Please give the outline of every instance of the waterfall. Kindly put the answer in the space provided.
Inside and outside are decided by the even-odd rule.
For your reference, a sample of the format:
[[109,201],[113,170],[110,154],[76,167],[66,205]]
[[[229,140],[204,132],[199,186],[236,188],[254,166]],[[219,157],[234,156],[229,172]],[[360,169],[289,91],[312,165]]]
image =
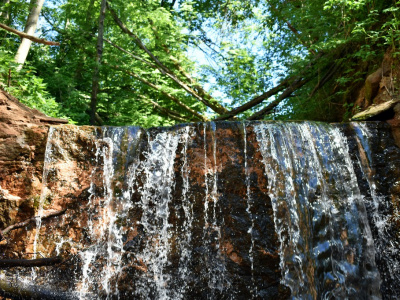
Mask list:
[[255,129],[262,154],[266,174],[269,180],[269,191],[274,210],[275,224],[281,245],[281,267],[283,274],[283,283],[289,286],[295,299],[309,299],[352,298],[375,299],[380,297],[379,285],[380,277],[375,265],[375,253],[372,235],[370,231],[362,197],[357,184],[357,180],[348,153],[348,148],[344,139],[338,129],[326,125],[305,123],[256,124]]
[[[181,125],[169,128],[154,128],[146,130],[136,127],[85,127],[61,126],[50,128],[45,157],[43,179],[43,192],[39,202],[36,235],[32,238],[35,250],[39,249],[47,256],[63,255],[70,258],[66,268],[41,269],[28,275],[32,284],[54,288],[76,299],[285,299],[381,299],[382,270],[390,271],[392,262],[397,263],[392,269],[400,269],[395,258],[396,244],[388,248],[388,218],[382,214],[388,201],[376,185],[373,171],[373,145],[367,125],[353,125],[360,155],[357,161],[350,155],[348,138],[340,126],[308,122],[246,122],[242,123],[213,122]],[[56,220],[41,221],[44,209],[65,206],[67,213]],[[385,262],[385,267],[378,266],[374,257]],[[367,183],[369,194],[365,195],[362,180]],[[358,169],[363,171],[363,179],[359,178]],[[389,280],[398,280],[398,272]]]
[[[378,133],[373,134],[374,128],[370,128],[364,123],[353,123],[352,126],[354,130],[359,152],[359,163],[364,176],[369,194],[365,199],[366,206],[370,216],[371,228],[375,236],[376,257],[379,263],[382,280],[382,288],[383,292],[389,292],[396,298],[400,297],[400,287],[395,286],[391,283],[400,281],[400,258],[398,257],[399,241],[396,239],[397,225],[400,220],[399,213],[394,205],[393,200],[388,197],[387,190],[378,187],[377,181],[382,179],[377,178],[377,169],[388,163],[383,161],[379,162],[379,157],[375,157],[372,149],[377,146],[373,143]],[[397,170],[397,166],[393,164],[392,168]],[[400,183],[394,183],[394,187]]]

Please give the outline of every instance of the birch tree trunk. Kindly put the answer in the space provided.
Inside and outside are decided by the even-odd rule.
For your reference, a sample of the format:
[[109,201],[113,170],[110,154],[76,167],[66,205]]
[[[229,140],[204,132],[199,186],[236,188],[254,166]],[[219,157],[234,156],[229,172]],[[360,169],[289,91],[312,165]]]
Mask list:
[[[24,32],[30,35],[34,35],[36,30],[39,17],[44,1],[45,0],[31,0],[30,7],[30,12],[27,20],[26,25]],[[14,60],[20,65],[17,67],[17,71],[21,70],[26,60],[32,41],[25,38],[23,38],[19,47],[16,55]]]
[[90,107],[91,111],[90,116],[90,121],[91,125],[95,125],[96,121],[97,97],[98,92],[99,88],[99,67],[100,67],[103,50],[103,46],[104,40],[103,42],[104,28],[104,22],[106,10],[106,6],[107,0],[101,0],[101,6],[99,20],[97,46],[96,61],[93,73],[92,82],[91,104]]

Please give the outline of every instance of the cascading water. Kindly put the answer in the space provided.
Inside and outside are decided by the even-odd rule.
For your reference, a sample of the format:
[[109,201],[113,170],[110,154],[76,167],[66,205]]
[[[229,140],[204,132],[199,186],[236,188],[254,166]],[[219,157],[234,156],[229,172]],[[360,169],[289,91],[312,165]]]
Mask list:
[[[379,267],[382,279],[382,288],[383,293],[391,293],[395,299],[400,297],[400,287],[393,285],[394,282],[400,282],[400,263],[399,250],[400,244],[396,236],[398,231],[397,226],[400,220],[400,215],[395,206],[397,200],[388,198],[387,190],[378,187],[377,182],[379,179],[377,176],[377,168],[383,168],[387,163],[383,161],[379,162],[379,157],[375,157],[372,149],[377,146],[374,144],[374,140],[376,128],[370,128],[364,123],[353,123],[352,126],[354,130],[359,152],[359,161],[364,178],[367,183],[368,194],[365,198],[366,207],[370,216],[370,223],[374,236],[376,252],[376,258],[379,263]],[[393,164],[389,169],[398,169],[397,165]],[[386,182],[393,179],[386,178]],[[392,184],[399,185],[399,182]],[[387,173],[386,176],[391,176]]]
[[[386,219],[381,214],[383,198],[375,185],[375,179],[364,170],[373,168],[363,160],[360,164],[364,171],[371,195],[366,203],[372,226],[371,234],[364,202],[346,140],[338,126],[315,123],[222,123],[184,125],[168,128],[141,129],[136,127],[71,128],[59,127],[50,128],[44,172],[44,192],[37,216],[43,215],[44,197],[48,207],[53,201],[62,207],[63,197],[72,199],[65,215],[54,221],[39,221],[33,245],[47,256],[62,255],[70,258],[66,267],[40,271],[31,278],[31,283],[66,293],[70,298],[83,299],[272,299],[380,299],[380,275],[374,259],[384,257],[387,271],[391,262],[397,263],[392,248],[387,249]],[[359,125],[356,131],[360,149],[371,162],[367,125]],[[74,170],[73,176],[62,173],[65,169]],[[74,143],[65,143],[66,139],[72,140],[77,135]]]
[[375,264],[375,255],[372,235],[370,231],[362,197],[358,188],[357,181],[348,153],[348,148],[339,130],[326,125],[303,123],[258,124],[255,129],[264,161],[267,176],[270,180],[269,189],[274,209],[276,231],[281,242],[281,267],[283,274],[283,282],[291,288],[294,299],[343,299],[347,298],[374,299],[380,298],[379,284],[380,280]]

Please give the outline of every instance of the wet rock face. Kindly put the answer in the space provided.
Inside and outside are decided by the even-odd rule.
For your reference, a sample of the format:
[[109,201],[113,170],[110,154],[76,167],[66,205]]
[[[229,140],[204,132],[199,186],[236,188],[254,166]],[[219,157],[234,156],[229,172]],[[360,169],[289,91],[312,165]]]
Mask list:
[[[54,210],[68,209],[64,215],[43,221],[39,227],[33,223],[28,228],[16,230],[9,238],[14,241],[23,240],[24,244],[11,248],[12,241],[4,250],[25,253],[40,253],[47,257],[62,255],[66,257],[77,254],[72,271],[64,266],[50,272],[42,270],[46,283],[65,291],[75,284],[90,295],[99,291],[124,298],[152,296],[156,298],[165,296],[175,298],[180,294],[195,298],[207,298],[210,294],[217,298],[250,298],[254,297],[286,299],[290,293],[288,288],[280,284],[279,245],[274,227],[272,206],[267,194],[264,172],[255,136],[250,127],[245,129],[242,124],[224,123],[214,129],[210,124],[168,129],[155,129],[145,132],[136,128],[99,128],[66,126],[49,130],[43,174],[43,189],[32,210],[44,215]],[[70,277],[65,280],[65,273],[83,273],[83,278]],[[104,271],[111,262],[119,270]],[[110,255],[109,248],[123,248]],[[248,205],[247,196],[251,191],[252,205]],[[100,279],[108,276],[108,287]],[[242,167],[246,160],[247,170]],[[38,277],[36,283],[44,281]],[[246,158],[243,153],[246,144]]]
[[400,293],[400,287],[395,283],[400,281],[400,257],[398,249],[400,248],[399,221],[398,214],[400,207],[400,161],[399,148],[393,138],[390,126],[382,122],[372,122],[367,125],[355,126],[350,126],[346,125],[343,129],[346,133],[355,171],[356,171],[359,186],[364,198],[365,205],[367,210],[370,227],[374,238],[376,257],[376,261],[381,277],[381,290],[383,299],[395,299],[399,297]]
[[[289,257],[292,243],[290,233],[295,228],[288,224],[278,235],[276,221],[281,222],[290,215],[290,206],[273,208],[274,195],[269,184],[277,179],[268,177],[259,137],[254,124],[220,122],[144,130],[135,128],[56,126],[47,131],[47,127],[31,125],[24,134],[24,143],[10,142],[16,153],[23,152],[21,144],[35,146],[24,156],[13,156],[1,171],[4,176],[0,178],[3,227],[33,216],[66,209],[63,215],[32,223],[25,227],[11,231],[7,237],[9,242],[1,248],[6,257],[33,258],[37,252],[45,257],[62,256],[69,259],[59,267],[41,267],[32,278],[31,270],[7,271],[7,278],[11,282],[24,274],[31,283],[79,298],[162,299],[288,299],[292,291],[280,281],[285,277],[291,278],[282,267],[295,269],[298,261],[282,261],[282,251]],[[400,262],[396,249],[400,241],[397,215],[400,190],[400,153],[392,138],[390,127],[382,123],[372,123],[364,127],[346,124],[338,126],[346,136],[359,190],[364,197],[376,250],[376,268],[380,271],[382,297],[388,299],[399,296],[400,292],[393,288],[400,279],[400,266],[394,265]],[[366,262],[362,242],[351,250],[350,231],[343,230],[333,242],[337,248],[331,252],[354,269],[363,264],[375,269],[375,263]],[[325,281],[319,285],[335,289],[334,276],[329,278],[329,250],[318,248],[325,262],[317,267],[311,263],[305,269],[307,281],[316,274]],[[320,216],[319,228],[326,226],[328,217],[315,213],[317,205],[307,207],[299,205],[299,213],[307,221],[313,213]],[[310,245],[322,237],[312,237],[312,226],[301,223],[303,238]],[[300,155],[299,162],[303,161],[309,143],[298,137],[296,146]],[[319,199],[324,190],[319,187],[312,193],[314,199]],[[310,295],[315,299],[323,295],[324,291],[314,289]],[[304,186],[293,190],[291,195],[300,194]],[[330,170],[324,170],[325,182],[329,180]],[[334,190],[333,199],[340,201],[339,192]],[[306,247],[311,258],[315,249]],[[21,182],[20,177],[37,179]],[[25,170],[14,165],[28,166]],[[339,243],[347,246],[340,250]],[[311,185],[316,183],[309,177]]]
[[[38,111],[32,110],[20,103],[15,98],[0,90],[0,212],[0,228],[4,228],[33,216],[35,213],[35,201],[40,197],[42,185],[41,185],[48,126],[48,124],[62,124],[68,122],[65,120],[61,120],[48,117]],[[27,247],[27,242],[25,238],[18,238],[13,234],[15,242],[9,245],[6,250],[7,256],[12,254],[16,255]]]

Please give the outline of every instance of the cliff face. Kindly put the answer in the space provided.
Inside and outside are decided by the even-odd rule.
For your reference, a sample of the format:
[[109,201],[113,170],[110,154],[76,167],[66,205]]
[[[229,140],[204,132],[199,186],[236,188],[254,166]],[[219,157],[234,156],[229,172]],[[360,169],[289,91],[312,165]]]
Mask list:
[[[33,110],[20,103],[17,99],[0,90],[0,205],[1,209],[0,218],[0,228],[4,228],[10,225],[31,217],[35,214],[34,203],[40,196],[42,186],[41,182],[42,178],[44,158],[48,128],[48,125],[68,123],[67,121],[48,117],[38,111]],[[12,247],[11,251],[15,251],[15,255],[22,249],[19,247]],[[24,243],[23,239],[20,243]]]
[[400,270],[397,249],[400,244],[398,211],[400,194],[400,151],[396,145],[389,125],[381,122],[328,125],[316,123],[248,123],[226,122],[190,124],[167,128],[142,129],[134,127],[100,127],[61,125],[48,127],[65,122],[31,111],[5,94],[0,94],[0,229],[40,215],[21,227],[9,231],[0,243],[3,258],[63,257],[66,261],[62,265],[31,270],[11,269],[4,273],[9,282],[18,284],[21,276],[32,284],[80,298],[188,298],[199,299],[208,298],[285,299],[291,295],[306,295],[315,300],[328,292],[340,298],[351,297],[352,293],[364,293],[368,297],[381,293],[387,298],[400,296],[400,291],[395,287],[400,277]]

